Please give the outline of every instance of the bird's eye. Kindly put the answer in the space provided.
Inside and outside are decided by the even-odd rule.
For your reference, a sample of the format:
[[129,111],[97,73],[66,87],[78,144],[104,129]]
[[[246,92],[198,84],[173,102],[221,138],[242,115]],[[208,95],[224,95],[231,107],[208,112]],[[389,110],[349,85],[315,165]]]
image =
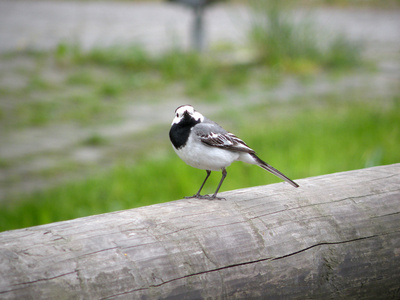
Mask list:
[[176,117],[179,117],[179,114],[177,112]]

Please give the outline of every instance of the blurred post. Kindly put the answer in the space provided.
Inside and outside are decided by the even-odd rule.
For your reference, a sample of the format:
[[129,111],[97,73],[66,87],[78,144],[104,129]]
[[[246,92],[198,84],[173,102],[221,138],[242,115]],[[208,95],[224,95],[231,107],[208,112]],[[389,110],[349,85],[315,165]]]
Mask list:
[[194,15],[194,19],[192,29],[191,43],[192,49],[198,52],[202,52],[204,48],[204,29],[203,24],[204,6],[194,6],[193,9]]
[[192,24],[191,35],[191,46],[194,51],[201,52],[204,50],[204,12],[205,8],[211,4],[222,0],[167,0],[167,1],[179,3],[189,7],[193,10],[194,19]]

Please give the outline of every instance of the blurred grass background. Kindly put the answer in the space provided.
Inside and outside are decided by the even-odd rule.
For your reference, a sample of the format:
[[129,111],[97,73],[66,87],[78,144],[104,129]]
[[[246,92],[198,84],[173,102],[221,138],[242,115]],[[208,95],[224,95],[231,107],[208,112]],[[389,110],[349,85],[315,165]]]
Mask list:
[[[1,61],[29,62],[20,66],[13,75],[23,79],[17,87],[0,86],[3,101],[0,110],[0,126],[5,132],[17,129],[50,127],[72,122],[82,128],[119,123],[122,113],[128,106],[144,104],[148,101],[161,105],[176,97],[200,106],[215,108],[211,118],[246,141],[265,160],[293,179],[399,162],[400,144],[400,98],[397,90],[390,96],[374,96],[365,87],[318,93],[294,93],[285,99],[265,96],[269,91],[292,79],[307,87],[324,77],[334,86],[342,79],[374,71],[374,62],[366,61],[361,55],[361,46],[338,34],[322,45],[318,43],[312,22],[293,22],[278,1],[263,2],[255,5],[256,12],[248,38],[249,59],[238,61],[225,58],[237,50],[231,45],[215,45],[204,55],[173,48],[163,53],[150,54],[138,45],[101,48],[84,51],[78,45],[62,44],[52,51],[27,51],[2,55]],[[172,151],[168,138],[169,123],[155,126],[129,137],[130,143],[116,141],[95,131],[75,145],[102,151],[111,147],[115,148],[105,164],[76,165],[67,161],[34,175],[50,180],[64,173],[68,173],[68,179],[34,191],[9,195],[0,202],[0,230],[8,230],[179,199],[196,192],[206,173],[185,165]],[[228,176],[222,187],[222,191],[281,181],[258,167],[235,163],[228,170]],[[203,191],[212,193],[221,176],[215,171]],[[10,171],[16,162],[0,157],[0,169]],[[171,107],[170,115],[172,120],[175,107]],[[18,176],[15,181],[24,181]],[[143,117],[152,118],[151,113]]]

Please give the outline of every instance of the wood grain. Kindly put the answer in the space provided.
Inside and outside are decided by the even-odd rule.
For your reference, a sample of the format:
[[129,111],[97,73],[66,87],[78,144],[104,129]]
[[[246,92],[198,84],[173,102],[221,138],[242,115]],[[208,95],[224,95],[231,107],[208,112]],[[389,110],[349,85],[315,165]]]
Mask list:
[[226,200],[181,200],[134,209],[0,233],[0,299],[219,299],[280,298],[303,299],[315,298],[378,299],[400,299],[400,164],[395,164],[298,180],[300,186],[297,190],[285,183],[274,184],[222,193]]

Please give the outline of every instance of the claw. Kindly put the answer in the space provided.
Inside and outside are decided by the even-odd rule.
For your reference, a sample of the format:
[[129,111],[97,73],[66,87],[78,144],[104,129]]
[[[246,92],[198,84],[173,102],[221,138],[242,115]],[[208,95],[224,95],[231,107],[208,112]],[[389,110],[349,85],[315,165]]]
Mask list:
[[198,199],[215,200],[226,200],[226,199],[221,197],[217,197],[214,195],[210,196],[208,195],[204,195],[196,194],[192,196],[183,197],[186,199],[190,199],[194,198]]
[[217,188],[215,192],[212,196],[206,195],[200,195],[200,193],[204,185],[211,173],[211,171],[206,169],[207,175],[201,186],[199,190],[196,194],[192,196],[184,197],[186,199],[196,198],[198,199],[217,200],[226,200],[225,198],[217,197],[216,196],[227,174],[227,173],[224,167],[222,170],[222,177]]

